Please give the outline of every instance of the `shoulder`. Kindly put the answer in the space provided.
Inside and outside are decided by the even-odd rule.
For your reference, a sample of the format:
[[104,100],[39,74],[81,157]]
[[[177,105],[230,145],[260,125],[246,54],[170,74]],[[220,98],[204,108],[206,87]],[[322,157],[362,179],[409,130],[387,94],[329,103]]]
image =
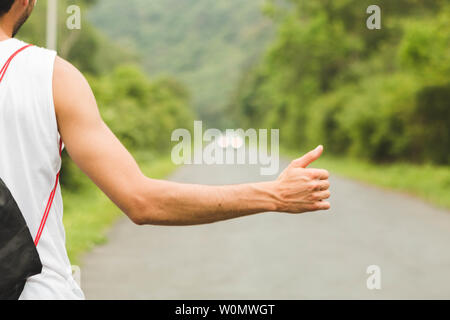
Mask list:
[[82,91],[86,90],[90,91],[90,87],[82,73],[73,65],[69,62],[62,58],[58,56],[56,56],[54,63],[53,82],[55,88],[64,91],[68,95],[78,94]]
[[56,79],[63,80],[77,79],[79,80],[80,78],[84,79],[84,77],[78,69],[69,62],[62,58],[58,56],[56,56],[54,62],[54,76],[58,78]]
[[80,71],[68,61],[58,56],[57,55],[54,62],[53,83],[53,95],[56,113],[68,112],[70,113],[77,112],[84,108],[88,104],[86,103],[95,100],[91,89],[87,81]]

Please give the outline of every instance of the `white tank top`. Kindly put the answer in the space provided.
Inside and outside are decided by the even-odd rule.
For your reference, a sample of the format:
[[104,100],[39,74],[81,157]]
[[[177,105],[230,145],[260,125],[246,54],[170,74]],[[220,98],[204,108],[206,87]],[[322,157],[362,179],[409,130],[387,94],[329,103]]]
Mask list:
[[[11,62],[0,84],[0,176],[12,193],[27,223],[34,240],[39,233],[37,248],[43,266],[42,273],[28,279],[20,299],[84,299],[83,294],[73,277],[65,245],[65,233],[62,221],[63,205],[58,178],[58,173],[61,167],[60,148],[60,136],[58,130],[53,100],[52,87],[53,70],[56,52],[32,46],[17,54]],[[0,42],[0,68],[13,53],[27,44],[14,38]],[[47,219],[43,218],[47,212]]]

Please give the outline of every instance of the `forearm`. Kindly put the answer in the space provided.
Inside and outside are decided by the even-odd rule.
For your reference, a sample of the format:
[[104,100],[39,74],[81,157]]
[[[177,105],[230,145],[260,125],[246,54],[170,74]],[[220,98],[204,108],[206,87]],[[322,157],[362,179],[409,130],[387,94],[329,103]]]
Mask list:
[[137,208],[133,215],[136,223],[141,224],[172,225],[192,225],[209,223],[262,212],[278,210],[279,203],[274,191],[274,182],[266,182],[236,185],[214,186],[184,184],[167,181],[147,179],[142,184]]

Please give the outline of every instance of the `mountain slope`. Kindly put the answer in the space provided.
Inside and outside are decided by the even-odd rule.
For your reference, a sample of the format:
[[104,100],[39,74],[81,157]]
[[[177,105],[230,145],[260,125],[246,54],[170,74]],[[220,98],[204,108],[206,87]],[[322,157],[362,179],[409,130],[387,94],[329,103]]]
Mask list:
[[129,0],[125,2],[121,0],[100,1],[90,12],[89,19],[109,36],[125,46],[130,47],[141,53],[143,68],[152,75],[163,74],[172,74],[179,78],[190,88],[194,104],[201,117],[216,125],[230,94],[243,68],[258,57],[272,37],[272,26],[270,20],[260,13],[264,0],[154,0]]

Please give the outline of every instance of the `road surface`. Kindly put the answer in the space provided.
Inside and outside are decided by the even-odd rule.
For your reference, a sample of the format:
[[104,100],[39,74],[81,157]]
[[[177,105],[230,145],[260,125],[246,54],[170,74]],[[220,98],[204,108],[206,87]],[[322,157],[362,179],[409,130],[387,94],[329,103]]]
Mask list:
[[[400,299],[450,299],[450,212],[434,208],[409,196],[384,190],[331,175],[332,211],[295,215],[267,213],[209,225],[188,227],[135,226],[124,217],[110,230],[108,243],[96,248],[85,256],[81,268],[81,285],[88,299]],[[210,184],[229,184],[274,178],[261,176],[257,166],[204,165],[192,165],[179,168],[170,178],[175,181]],[[368,278],[367,267],[373,265],[379,266],[381,289],[368,290],[366,282]]]

